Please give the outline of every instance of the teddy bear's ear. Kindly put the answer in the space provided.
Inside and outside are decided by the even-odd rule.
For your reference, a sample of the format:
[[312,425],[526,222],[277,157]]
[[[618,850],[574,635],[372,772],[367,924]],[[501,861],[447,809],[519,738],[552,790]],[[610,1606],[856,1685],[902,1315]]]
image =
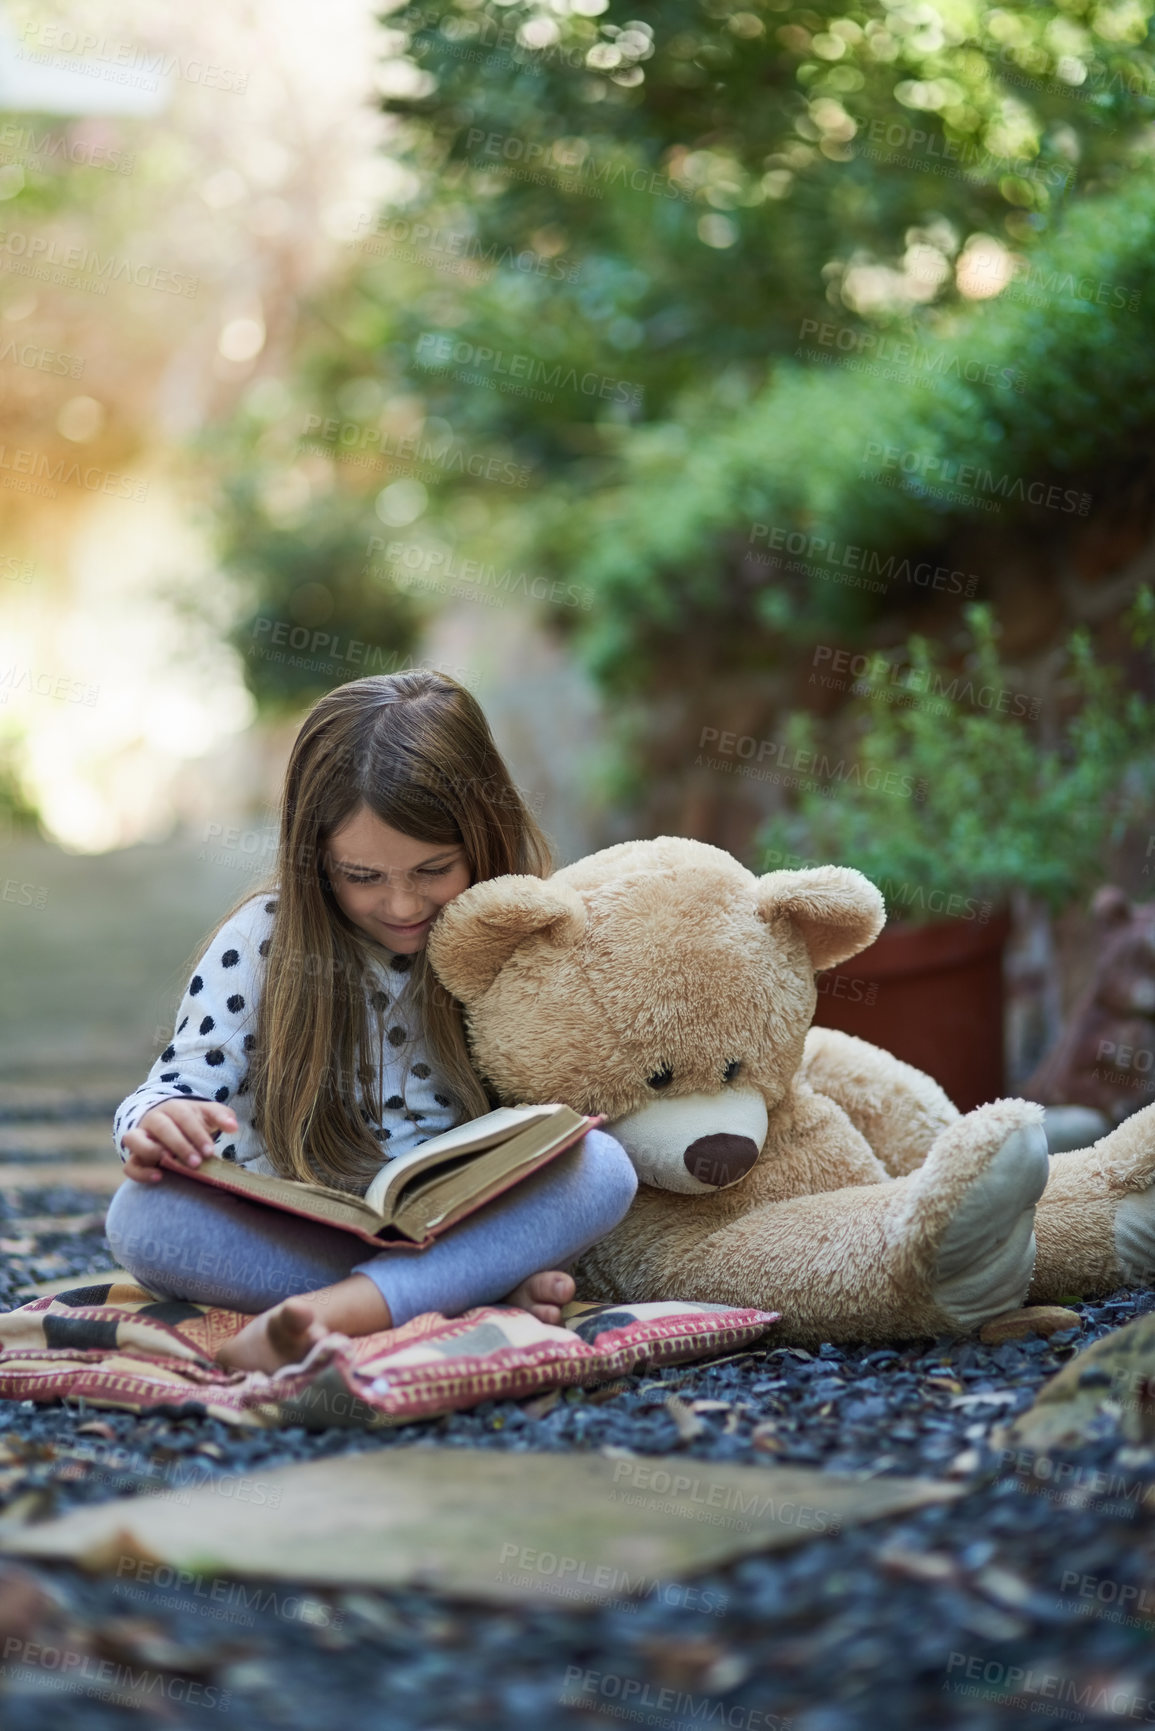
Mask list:
[[828,865],[810,869],[773,871],[758,878],[755,904],[761,918],[768,921],[780,916],[788,917],[799,927],[816,971],[837,965],[862,951],[877,937],[885,922],[884,899],[875,884],[854,868]]
[[575,943],[585,927],[585,905],[575,891],[532,875],[507,875],[479,882],[447,903],[430,930],[426,951],[433,970],[452,995],[469,1007],[482,997],[511,956],[530,935],[547,931],[554,942]]

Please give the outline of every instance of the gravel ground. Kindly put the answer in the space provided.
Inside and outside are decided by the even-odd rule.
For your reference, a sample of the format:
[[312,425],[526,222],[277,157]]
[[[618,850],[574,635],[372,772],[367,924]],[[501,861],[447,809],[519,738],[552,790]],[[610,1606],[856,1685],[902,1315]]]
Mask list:
[[[1144,1485],[1155,1480],[1155,1450],[1098,1446],[1062,1457],[1063,1474],[997,1452],[989,1438],[1079,1346],[1155,1306],[1155,1293],[1139,1291],[1080,1306],[1082,1332],[990,1348],[974,1340],[921,1342],[906,1348],[774,1348],[529,1403],[489,1402],[471,1412],[374,1435],[346,1430],[245,1433],[203,1419],[0,1402],[0,1513],[37,1519],[82,1503],[242,1472],[258,1483],[285,1462],[369,1449],[439,1446],[563,1451],[611,1448],[669,1460],[796,1463],[838,1470],[947,1476],[972,1487],[964,1499],[731,1565],[612,1608],[577,1611],[547,1601],[536,1611],[477,1608],[421,1591],[319,1592],[285,1582],[177,1586],[170,1580],[90,1578],[69,1567],[22,1568],[0,1595],[43,1590],[100,1656],[121,1697],[82,1681],[73,1693],[44,1665],[5,1674],[4,1724],[30,1731],[222,1722],[310,1731],[332,1724],[453,1731],[462,1728],[718,1725],[760,1731],[788,1722],[799,1731],[1155,1722],[1155,1528],[1139,1504]],[[51,1189],[0,1193],[0,1239],[6,1247],[0,1305],[15,1304],[19,1285],[111,1264],[91,1194]]]

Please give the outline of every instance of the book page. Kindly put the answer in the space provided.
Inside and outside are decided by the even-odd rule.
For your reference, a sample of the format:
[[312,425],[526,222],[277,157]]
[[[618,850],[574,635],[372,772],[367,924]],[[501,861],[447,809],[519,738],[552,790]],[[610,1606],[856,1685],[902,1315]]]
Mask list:
[[505,1142],[530,1125],[545,1122],[566,1108],[553,1104],[536,1106],[504,1107],[431,1138],[416,1149],[384,1165],[370,1183],[364,1195],[365,1204],[384,1219],[390,1219],[399,1191],[419,1173],[450,1161],[456,1164],[463,1156],[475,1154]]
[[585,1133],[587,1119],[563,1107],[560,1127],[547,1122],[528,1125],[512,1140],[413,1177],[393,1201],[396,1228],[419,1241],[471,1210],[478,1197],[495,1187],[503,1189],[520,1174],[527,1174],[564,1150]]

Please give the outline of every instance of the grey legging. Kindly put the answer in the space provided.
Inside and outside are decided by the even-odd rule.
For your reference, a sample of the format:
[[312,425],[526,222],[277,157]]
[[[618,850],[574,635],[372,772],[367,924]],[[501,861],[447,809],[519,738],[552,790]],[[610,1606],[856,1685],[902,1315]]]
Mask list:
[[340,1230],[254,1204],[166,1170],[159,1183],[125,1182],[112,1198],[105,1228],[118,1263],[155,1294],[257,1314],[286,1298],[327,1286],[357,1272],[367,1275],[384,1295],[395,1327],[428,1310],[454,1316],[476,1305],[500,1301],[528,1276],[540,1270],[565,1266],[620,1222],[635,1194],[637,1179],[625,1151],[611,1135],[595,1130],[533,1177],[499,1197],[422,1252],[388,1251],[366,1257],[366,1243]]

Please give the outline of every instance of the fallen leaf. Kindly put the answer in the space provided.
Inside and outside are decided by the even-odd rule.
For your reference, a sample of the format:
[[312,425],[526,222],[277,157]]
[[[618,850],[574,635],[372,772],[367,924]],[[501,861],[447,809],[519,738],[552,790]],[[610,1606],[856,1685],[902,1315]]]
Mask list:
[[979,1590],[996,1604],[1011,1610],[1020,1610],[1029,1604],[1034,1595],[1034,1590],[1028,1583],[1007,1569],[994,1565],[981,1568],[973,1577],[974,1583]]
[[703,1572],[736,1557],[797,1545],[852,1524],[959,1497],[961,1486],[899,1477],[867,1478],[789,1466],[763,1467],[691,1460],[609,1459],[599,1455],[469,1451],[446,1449],[377,1450],[269,1470],[265,1505],[220,1498],[211,1484],[190,1489],[187,1500],[129,1497],[73,1510],[55,1520],[4,1532],[0,1548],[14,1555],[61,1558],[114,1574],[126,1555],[210,1575],[289,1579],[318,1586],[371,1587],[413,1585],[482,1602],[593,1604],[650,1591],[655,1583]]
[[118,1662],[189,1676],[201,1676],[213,1673],[222,1663],[253,1651],[253,1643],[229,1641],[196,1646],[176,1640],[151,1618],[127,1616],[110,1617],[91,1625],[86,1632],[96,1651]]
[[81,1456],[73,1456],[64,1450],[51,1476],[54,1482],[71,1483],[87,1478],[93,1463]]
[[550,1412],[559,1402],[561,1390],[556,1388],[524,1403],[523,1410],[528,1417],[534,1420],[540,1419]]
[[889,1547],[878,1552],[878,1562],[887,1573],[926,1583],[939,1583],[956,1580],[960,1574],[959,1566],[954,1559],[941,1553],[915,1551],[900,1547]]
[[630,1384],[628,1380],[621,1379],[602,1385],[587,1391],[587,1403],[592,1404],[603,1404],[618,1397],[629,1390]]
[[55,1607],[52,1600],[33,1574],[17,1565],[5,1564],[0,1567],[0,1635],[25,1640]]
[[979,1451],[972,1447],[961,1452],[952,1459],[947,1468],[947,1476],[953,1478],[960,1478],[969,1476],[978,1470],[982,1463],[982,1457]]
[[674,1421],[680,1438],[684,1441],[693,1441],[702,1435],[708,1433],[709,1428],[684,1401],[676,1395],[670,1395],[665,1402],[667,1410]]
[[1032,1405],[1014,1418],[1004,1433],[1008,1446],[1044,1452],[1052,1448],[1074,1447],[1091,1440],[1109,1438],[1140,1444],[1155,1440],[1155,1314],[1147,1313],[1085,1347],[1042,1387]]
[[648,1661],[653,1680],[661,1687],[708,1695],[724,1694],[738,1687],[752,1672],[751,1660],[709,1637],[688,1637],[684,1634],[651,1636],[639,1642],[639,1648]]
[[[115,1572],[126,1560],[131,1563],[146,1563],[156,1566],[164,1561],[162,1556],[140,1544],[131,1530],[119,1525],[107,1532],[101,1532],[93,1543],[78,1560],[81,1566],[91,1573]],[[117,1499],[112,1503],[100,1506],[111,1509],[118,1506],[124,1511],[124,1499]]]
[[379,1632],[394,1638],[410,1636],[411,1631],[392,1605],[375,1595],[361,1592],[347,1592],[339,1595],[337,1602],[339,1610],[357,1618]]
[[40,1519],[48,1513],[55,1499],[49,1488],[38,1488],[25,1493],[6,1506],[0,1524],[0,1535],[13,1527],[17,1528]]
[[997,1642],[1018,1639],[1025,1635],[1030,1625],[1023,1618],[986,1604],[979,1600],[970,1599],[958,1611],[958,1622],[961,1627],[983,1639]]
[[1047,1305],[1025,1307],[994,1317],[979,1329],[979,1339],[986,1344],[1000,1344],[1030,1336],[1046,1337],[1071,1329],[1082,1329],[1083,1319],[1078,1313],[1060,1306]]

